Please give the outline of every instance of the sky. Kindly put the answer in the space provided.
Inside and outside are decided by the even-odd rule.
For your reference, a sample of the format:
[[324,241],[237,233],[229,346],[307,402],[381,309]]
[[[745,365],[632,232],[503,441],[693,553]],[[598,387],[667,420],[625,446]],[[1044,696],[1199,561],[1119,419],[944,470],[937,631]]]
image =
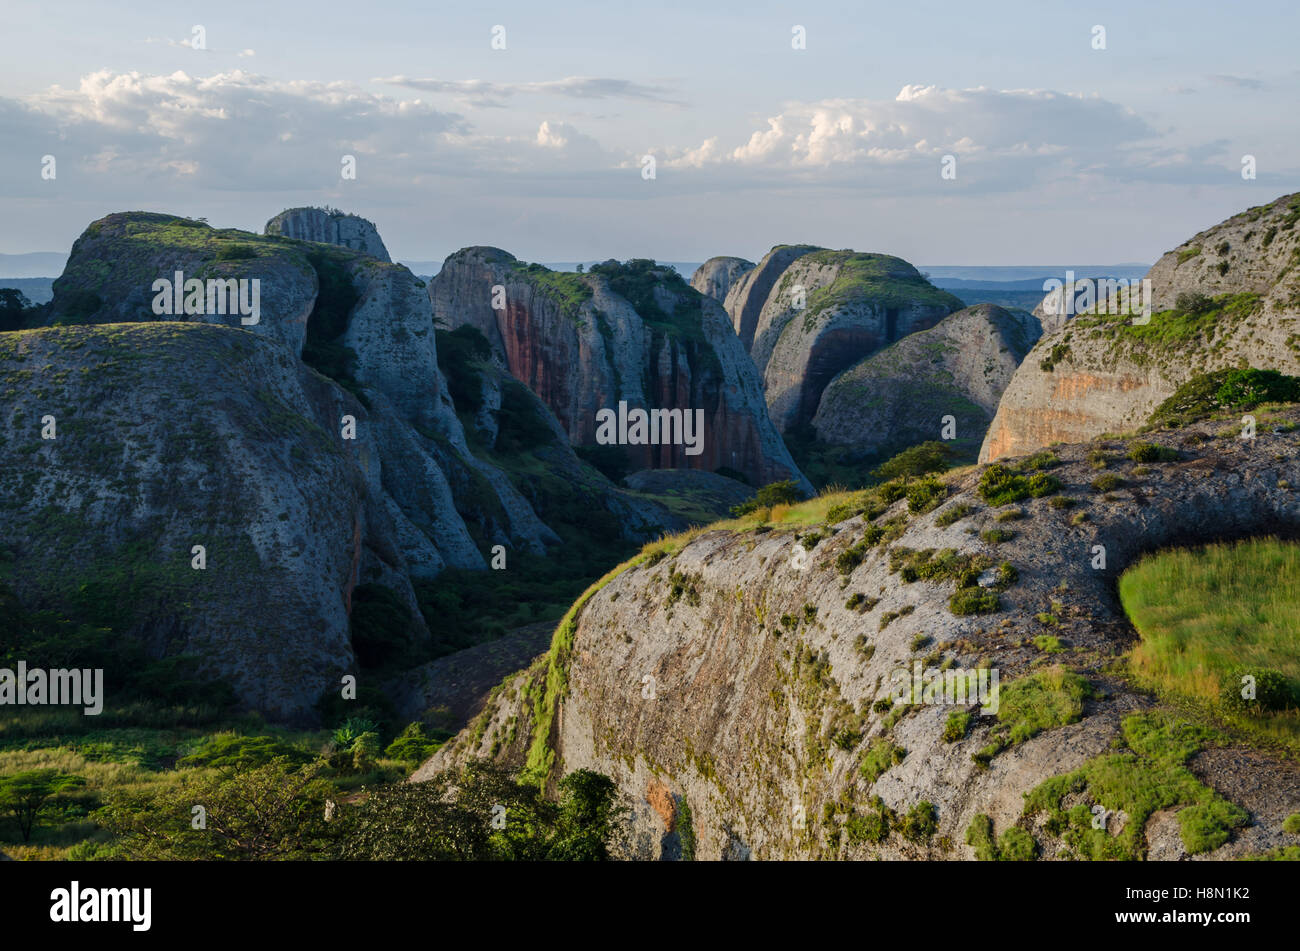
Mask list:
[[[896,254],[922,266],[1146,262],[1236,212],[1300,189],[1300,63],[1294,55],[1300,4],[1179,2],[827,3],[593,3],[279,2],[77,2],[6,0],[0,76],[0,252],[66,251],[90,221],[117,210],[163,211],[256,231],[284,207],[329,204],[374,220],[395,260],[440,260],[464,245],[493,244],[527,260],[554,261],[639,257],[688,262],[728,253],[757,260],[774,244],[799,242]],[[1255,178],[1242,178],[1243,156],[1254,156]],[[342,177],[345,155],[355,158],[355,178]]]

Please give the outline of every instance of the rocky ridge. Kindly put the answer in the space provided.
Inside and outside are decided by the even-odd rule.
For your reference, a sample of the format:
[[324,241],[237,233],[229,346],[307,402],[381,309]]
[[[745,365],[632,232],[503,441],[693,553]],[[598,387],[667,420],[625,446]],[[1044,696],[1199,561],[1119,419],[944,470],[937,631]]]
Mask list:
[[[934,510],[913,515],[905,499],[854,515],[852,503],[805,529],[707,530],[682,544],[650,549],[591,588],[557,630],[549,656],[502,683],[481,717],[414,774],[417,781],[466,758],[489,757],[524,767],[547,782],[583,766],[613,776],[635,810],[632,855],[653,858],[680,855],[682,816],[690,816],[698,858],[973,858],[966,832],[987,816],[995,833],[1016,827],[1045,858],[1068,851],[1042,811],[1026,811],[1025,794],[1118,748],[1143,769],[1141,726],[1164,724],[1152,701],[1106,671],[1135,638],[1114,591],[1117,577],[1142,554],[1163,547],[1300,529],[1300,410],[1290,409],[1250,443],[1207,422],[1158,435],[1168,461],[1138,467],[1114,439],[1058,447],[1054,455],[1025,460],[1019,471],[1049,473],[1073,507],[1055,506],[1052,493],[1019,501],[1013,546],[991,541],[981,534],[1004,523],[976,490],[983,470],[958,471],[945,480],[949,493]],[[967,706],[970,722],[953,734],[950,704],[900,704],[890,699],[891,673],[917,664],[1000,670],[1004,710],[1018,690],[1078,688],[1076,713],[1055,724],[993,747],[983,767],[973,758],[1010,727]],[[1295,808],[1300,772],[1293,760],[1212,747],[1189,760],[1198,781],[1246,810],[1246,823],[1196,857],[1224,858],[1285,844],[1280,822]],[[981,573],[967,600],[992,599],[994,613],[955,613],[955,583],[917,575],[931,557],[943,565]],[[1151,816],[1136,848],[1163,859],[1188,856],[1172,818],[1184,802]],[[1108,456],[1122,486],[1104,495],[1090,491],[1093,453]],[[1061,639],[1065,653],[1048,654],[1032,639],[1045,633]],[[1117,815],[1108,828],[1117,836],[1127,820]]]
[[1193,375],[1227,367],[1248,366],[1296,375],[1300,368],[1300,198],[1298,193],[1243,212],[1205,231],[1162,256],[1148,274],[1152,292],[1150,323],[1134,324],[1141,314],[1082,313],[1042,336],[1008,385],[980,452],[982,462],[1027,452],[1057,441],[1080,441],[1102,433],[1128,431],[1143,424],[1154,409]]

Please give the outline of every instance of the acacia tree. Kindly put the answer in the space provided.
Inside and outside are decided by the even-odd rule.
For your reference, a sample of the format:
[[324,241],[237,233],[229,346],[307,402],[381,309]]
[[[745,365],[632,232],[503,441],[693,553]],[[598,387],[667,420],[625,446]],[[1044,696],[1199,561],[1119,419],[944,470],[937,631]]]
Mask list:
[[23,842],[29,842],[35,822],[41,810],[51,798],[68,789],[84,785],[84,779],[49,768],[21,772],[0,778],[0,810],[11,814],[18,823]]

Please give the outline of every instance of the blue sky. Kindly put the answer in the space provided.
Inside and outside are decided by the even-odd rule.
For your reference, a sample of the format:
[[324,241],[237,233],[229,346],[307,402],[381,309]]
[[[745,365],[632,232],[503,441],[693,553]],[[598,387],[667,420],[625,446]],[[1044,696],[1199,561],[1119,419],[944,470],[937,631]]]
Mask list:
[[[725,253],[757,258],[773,244],[797,241],[894,253],[923,265],[1146,261],[1238,210],[1300,188],[1296,6],[1283,3],[969,3],[497,4],[262,2],[104,4],[9,1],[4,14],[9,43],[0,70],[0,252],[66,249],[90,220],[112,211],[141,208],[205,217],[217,225],[256,229],[285,206],[328,203],[374,219],[396,258],[437,260],[463,245],[494,244],[532,261],[644,256],[687,261]],[[1258,178],[1244,182],[1239,167],[1244,154],[1256,156]],[[357,156],[357,179],[338,176],[343,154]],[[53,182],[39,176],[47,153],[59,163]],[[939,176],[943,155],[956,157],[956,179]],[[806,50],[790,48],[795,24],[806,28]],[[196,24],[206,33],[206,50],[187,46]],[[491,49],[493,26],[505,27],[505,50]],[[656,157],[655,179],[640,174],[644,155]],[[1106,28],[1106,49],[1092,48],[1095,25]]]

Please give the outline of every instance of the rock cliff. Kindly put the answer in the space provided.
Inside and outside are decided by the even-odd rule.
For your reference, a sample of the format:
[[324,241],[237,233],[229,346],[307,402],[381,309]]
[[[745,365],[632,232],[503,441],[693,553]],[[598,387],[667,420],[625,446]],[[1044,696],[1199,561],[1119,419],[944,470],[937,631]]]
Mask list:
[[[1110,818],[1110,835],[1138,821],[1133,856],[1226,858],[1283,844],[1282,819],[1294,809],[1300,770],[1287,758],[1236,749],[1183,749],[1195,778],[1178,792],[1158,778],[1170,765],[1148,750],[1172,728],[1169,711],[1107,672],[1135,637],[1115,594],[1116,578],[1143,553],[1165,546],[1291,530],[1300,525],[1300,410],[1292,409],[1253,442],[1215,435],[1220,423],[1191,426],[1156,436],[1168,461],[1140,467],[1124,460],[1125,445],[1109,441],[1059,447],[1054,458],[1027,460],[1018,478],[1049,474],[1060,490],[1019,500],[1014,545],[1001,545],[981,533],[1006,523],[977,489],[983,470],[956,471],[934,510],[875,493],[849,497],[796,531],[765,523],[749,530],[711,530],[647,550],[594,585],[558,627],[548,655],[501,684],[482,715],[414,774],[417,781],[468,757],[497,757],[548,783],[583,766],[611,775],[634,807],[633,856],[670,858],[681,853],[683,823],[690,823],[698,858],[974,858],[982,838],[1015,827],[1027,854],[1066,858],[1071,852],[1049,810],[1027,808],[1026,792],[1077,810],[1117,795],[1066,775],[1088,763],[1097,782],[1103,756],[1120,751],[1127,776],[1154,783],[1172,798],[1166,810]],[[997,713],[914,687],[909,675],[921,669],[999,672]],[[1249,818],[1224,824],[1221,838],[1192,847],[1180,837],[1173,813],[1198,801],[1231,816],[1228,800]],[[1091,491],[1090,452],[1110,455],[1124,487],[1103,495]],[[1056,494],[1075,500],[1072,506],[1051,504]]]
[[1152,410],[1195,374],[1240,364],[1292,374],[1300,372],[1300,235],[1300,195],[1289,195],[1234,216],[1163,255],[1148,274],[1152,293],[1150,322],[1136,325],[1142,314],[1085,313],[1074,317],[1041,338],[1008,385],[980,452],[982,461],[1030,451],[1055,441],[1079,441],[1101,433],[1127,431],[1145,422]]
[[869,454],[941,438],[943,416],[954,416],[956,438],[952,445],[971,459],[977,453],[1002,394],[1022,360],[1042,332],[1038,320],[1025,312],[1012,312],[991,304],[980,304],[949,315],[931,329],[911,334],[860,362],[835,378],[823,393],[813,423],[819,440]]
[[648,261],[606,262],[585,275],[550,271],[493,248],[468,248],[451,255],[428,287],[437,324],[448,327],[472,326],[482,333],[505,368],[534,391],[556,416],[573,446],[596,446],[597,413],[626,401],[629,407],[703,410],[704,432],[702,451],[690,455],[681,443],[622,446],[633,469],[686,467],[738,473],[756,485],[792,477],[808,488],[767,415],[758,377],[717,302],[692,290],[675,272]]
[[366,219],[330,208],[301,207],[286,210],[268,221],[263,231],[267,235],[276,235],[306,241],[332,244],[364,253],[386,263],[392,262],[375,225]]
[[[509,374],[484,374],[477,418],[456,405],[441,366],[427,289],[405,268],[347,248],[211,227],[202,222],[160,214],[122,213],[93,222],[76,242],[42,329],[3,334],[5,378],[13,409],[3,415],[7,461],[0,499],[12,520],[13,584],[22,599],[53,607],[76,605],[81,592],[132,584],[110,626],[147,643],[155,654],[195,653],[208,672],[228,678],[244,703],[274,716],[305,717],[323,690],[356,664],[349,635],[353,590],[359,585],[386,586],[409,613],[412,639],[426,631],[413,585],[449,569],[484,569],[490,546],[542,555],[561,538],[545,517],[604,512],[628,540],[641,541],[681,522],[652,498],[620,490],[575,457],[551,413]],[[208,568],[189,569],[191,546],[206,545]],[[513,441],[506,452],[497,441],[504,413]],[[46,416],[53,417],[58,438],[42,439]],[[180,299],[154,283],[179,284]],[[202,282],[192,302],[186,289],[190,280]],[[221,313],[206,293],[215,284]]]
[[731,287],[741,278],[755,267],[754,263],[737,257],[719,256],[710,259],[700,266],[693,275],[690,283],[695,290],[723,304]]
[[758,316],[750,353],[763,378],[769,413],[781,431],[809,422],[817,409],[823,390],[836,376],[870,354],[914,332],[927,329],[963,305],[956,297],[932,286],[914,267],[897,257],[846,251],[813,251],[793,260],[774,284]]

